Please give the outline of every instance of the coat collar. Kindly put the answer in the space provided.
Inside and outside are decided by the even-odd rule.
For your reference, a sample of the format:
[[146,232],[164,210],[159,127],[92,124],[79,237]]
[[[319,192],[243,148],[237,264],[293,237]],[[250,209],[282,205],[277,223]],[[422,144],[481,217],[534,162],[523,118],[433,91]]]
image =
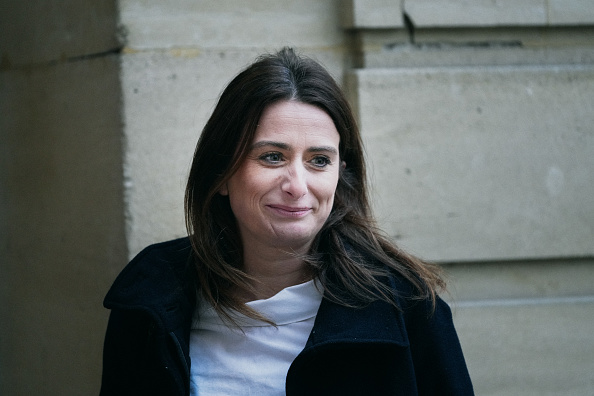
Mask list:
[[362,308],[346,307],[333,302],[324,297],[317,314],[314,326],[304,350],[326,344],[347,343],[379,343],[408,346],[408,339],[402,314],[397,308],[383,301],[375,301]]
[[[175,328],[193,314],[195,299],[195,293],[190,280],[191,276],[188,272],[190,268],[191,248],[188,238],[179,239],[149,246],[136,256],[117,278],[105,299],[104,304],[107,308],[140,309],[149,313],[165,326]],[[316,317],[315,323],[305,348],[327,344],[355,342],[369,342],[386,343],[403,346],[409,345],[401,311],[386,302],[376,301],[361,308],[347,307],[333,302],[325,297],[322,301]],[[398,284],[392,279],[392,288]]]
[[164,330],[171,331],[190,319],[194,309],[195,295],[191,274],[192,268],[191,255],[191,248],[188,238],[183,238],[149,246],[141,252],[129,263],[115,280],[104,301],[104,307],[111,309],[131,309],[144,311],[160,323]]

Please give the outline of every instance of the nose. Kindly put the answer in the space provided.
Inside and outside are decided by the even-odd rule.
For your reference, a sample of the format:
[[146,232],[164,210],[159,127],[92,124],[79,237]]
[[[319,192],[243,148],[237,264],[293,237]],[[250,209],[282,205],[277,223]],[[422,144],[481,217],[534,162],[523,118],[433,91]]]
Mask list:
[[304,196],[308,192],[307,177],[307,171],[302,164],[293,164],[287,168],[287,172],[283,180],[281,185],[282,191],[287,193],[295,199],[298,199]]

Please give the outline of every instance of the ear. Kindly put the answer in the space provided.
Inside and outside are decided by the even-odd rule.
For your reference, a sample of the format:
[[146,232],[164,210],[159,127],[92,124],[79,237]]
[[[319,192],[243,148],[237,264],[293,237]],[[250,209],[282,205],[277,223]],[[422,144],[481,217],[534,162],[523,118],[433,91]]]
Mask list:
[[228,196],[229,193],[227,184],[225,182],[225,185],[220,188],[218,192],[219,192],[220,195],[224,196]]
[[346,167],[346,163],[347,162],[343,161],[341,163],[341,170],[344,170]]

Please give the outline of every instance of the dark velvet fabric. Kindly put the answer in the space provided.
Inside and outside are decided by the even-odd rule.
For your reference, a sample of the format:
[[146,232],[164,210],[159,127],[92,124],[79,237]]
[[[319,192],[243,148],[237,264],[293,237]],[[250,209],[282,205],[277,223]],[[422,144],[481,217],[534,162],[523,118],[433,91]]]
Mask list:
[[[410,300],[411,287],[407,283],[394,278],[391,285],[397,292],[399,310],[387,303],[378,301],[360,309],[344,307],[323,298],[312,331],[305,347],[292,364],[287,375],[286,395],[473,395],[473,390],[459,342],[453,324],[449,307],[440,298],[433,314],[429,302]],[[196,301],[192,280],[191,248],[187,237],[150,246],[131,261],[118,277],[106,297],[104,304],[111,312],[105,339],[101,395],[189,395],[189,334]]]

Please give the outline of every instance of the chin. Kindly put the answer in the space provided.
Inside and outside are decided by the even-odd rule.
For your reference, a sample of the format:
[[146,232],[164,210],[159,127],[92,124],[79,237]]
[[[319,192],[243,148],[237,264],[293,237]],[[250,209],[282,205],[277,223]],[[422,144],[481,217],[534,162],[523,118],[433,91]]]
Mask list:
[[315,237],[317,233],[305,232],[296,233],[295,231],[290,233],[284,233],[276,237],[280,244],[287,246],[296,248],[301,247],[305,245],[309,245]]

